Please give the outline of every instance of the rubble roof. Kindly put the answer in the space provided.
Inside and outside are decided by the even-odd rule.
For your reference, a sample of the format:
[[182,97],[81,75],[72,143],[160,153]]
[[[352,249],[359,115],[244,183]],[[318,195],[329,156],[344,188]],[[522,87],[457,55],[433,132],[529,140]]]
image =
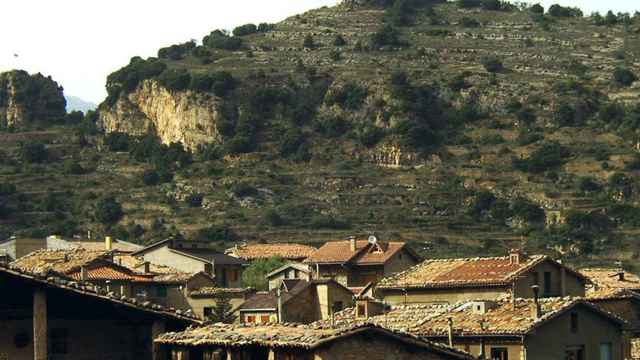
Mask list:
[[[377,288],[445,288],[468,287],[501,286],[509,285],[515,278],[528,271],[537,265],[545,261],[549,261],[558,266],[564,266],[543,255],[535,255],[523,258],[517,263],[512,262],[509,256],[497,257],[450,259],[441,259],[427,260],[409,269],[389,277],[384,278],[377,284]],[[586,281],[584,276],[570,269],[565,267],[567,271]]]
[[543,314],[537,320],[532,314],[535,303],[533,299],[515,299],[515,305],[508,299],[486,303],[491,303],[496,307],[491,308],[485,313],[474,312],[473,305],[477,302],[469,302],[435,316],[411,329],[411,332],[424,336],[447,336],[450,318],[453,322],[453,329],[455,336],[519,336],[529,334],[541,325],[578,306],[582,306],[600,314],[620,325],[625,325],[624,321],[612,314],[603,310],[581,298],[546,298],[538,300]]
[[[604,288],[627,289],[640,289],[640,278],[635,274],[627,272],[622,269],[608,268],[591,268],[587,269],[581,269],[580,272],[591,280],[594,285],[594,290]],[[620,281],[619,274],[623,274],[624,279]]]
[[64,278],[50,274],[30,272],[12,265],[8,265],[0,264],[0,274],[4,274],[33,282],[45,287],[50,287],[60,289],[82,295],[115,303],[149,313],[195,324],[201,323],[198,319],[190,310],[186,311],[178,310],[151,303],[150,301],[141,302],[133,298],[129,298],[111,293],[102,288],[95,285],[83,282],[74,281],[70,281]]
[[317,251],[317,249],[311,246],[293,243],[279,243],[275,244],[257,244],[239,245],[226,250],[225,253],[228,255],[243,259],[248,261],[278,257],[290,260],[301,260],[307,258]]
[[[350,245],[350,240],[332,241],[326,243],[312,255],[305,260],[305,263],[336,263],[341,264],[347,262],[358,265],[379,265],[384,264],[400,251],[407,248],[405,242],[381,242],[374,244],[362,240],[356,241],[356,250],[352,251]],[[412,252],[411,255],[417,258]]]
[[281,324],[259,325],[228,325],[219,323],[203,327],[190,328],[183,332],[177,333],[167,333],[162,335],[155,340],[156,343],[190,346],[223,346],[236,347],[257,345],[275,348],[282,348],[313,349],[335,340],[366,332],[372,332],[379,336],[387,336],[417,347],[425,348],[435,352],[442,353],[458,359],[474,359],[470,355],[464,352],[444,345],[431,342],[409,334],[391,330],[372,324],[362,324],[351,327],[338,329],[308,325]]

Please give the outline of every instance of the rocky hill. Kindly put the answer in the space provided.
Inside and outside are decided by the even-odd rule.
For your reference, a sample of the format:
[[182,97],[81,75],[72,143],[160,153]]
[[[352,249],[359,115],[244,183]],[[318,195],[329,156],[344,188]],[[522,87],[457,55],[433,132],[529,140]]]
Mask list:
[[[240,25],[232,34],[215,30],[201,40],[160,49],[157,58],[136,59],[107,78],[108,97],[95,114],[35,133],[1,134],[5,139],[5,165],[0,166],[0,182],[16,185],[5,197],[5,233],[58,232],[104,231],[144,243],[169,235],[208,239],[219,248],[239,240],[316,242],[374,231],[382,238],[411,241],[427,257],[503,252],[505,248],[522,246],[586,264],[638,258],[640,249],[635,239],[640,223],[637,171],[640,167],[637,132],[640,120],[636,74],[640,74],[639,18],[623,14],[585,17],[575,8],[521,8],[498,1],[360,1],[309,11],[276,24]],[[26,162],[24,139],[38,136],[52,163]]]

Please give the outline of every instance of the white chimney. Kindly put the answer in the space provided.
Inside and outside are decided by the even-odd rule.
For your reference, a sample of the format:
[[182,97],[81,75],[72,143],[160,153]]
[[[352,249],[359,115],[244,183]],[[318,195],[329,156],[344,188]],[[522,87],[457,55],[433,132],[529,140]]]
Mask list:
[[351,252],[355,252],[357,247],[357,244],[355,236],[351,236],[349,237],[350,245],[350,250]]
[[112,238],[110,236],[106,236],[105,239],[105,250],[108,251],[112,251],[113,249]]
[[88,279],[88,270],[86,266],[81,266],[80,271],[80,280],[83,281],[87,281]]

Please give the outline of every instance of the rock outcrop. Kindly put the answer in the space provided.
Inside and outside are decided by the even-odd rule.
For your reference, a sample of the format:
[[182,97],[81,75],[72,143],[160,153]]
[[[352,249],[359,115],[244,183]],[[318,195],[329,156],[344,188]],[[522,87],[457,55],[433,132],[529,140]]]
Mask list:
[[0,128],[20,128],[32,122],[53,123],[62,120],[66,113],[66,101],[63,94],[63,89],[50,77],[46,77],[41,74],[30,75],[26,72],[21,70],[15,70],[0,74]]
[[210,143],[220,142],[222,138],[217,129],[216,125],[220,116],[219,108],[221,101],[212,95],[190,91],[170,91],[154,80],[144,80],[136,90],[125,96],[121,96],[113,106],[109,107],[103,106],[100,110],[99,125],[106,133],[121,132],[136,136],[140,136],[151,133],[157,135],[164,144],[181,143],[190,150],[196,150],[199,145]]

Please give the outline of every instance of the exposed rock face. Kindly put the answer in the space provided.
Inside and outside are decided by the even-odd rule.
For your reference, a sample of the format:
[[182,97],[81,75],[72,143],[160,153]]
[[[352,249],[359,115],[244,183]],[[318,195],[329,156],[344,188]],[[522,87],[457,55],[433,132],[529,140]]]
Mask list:
[[156,134],[164,144],[181,143],[190,150],[195,150],[200,145],[209,143],[220,142],[222,138],[217,129],[216,125],[220,115],[219,108],[220,100],[212,95],[190,91],[178,92],[169,91],[154,80],[146,80],[133,92],[120,98],[113,107],[100,109],[99,125],[108,133],[113,132],[121,132],[136,136],[144,135],[149,133]]
[[0,74],[0,128],[19,128],[31,122],[51,123],[63,119],[66,113],[66,101],[63,94],[63,89],[53,80],[40,74],[30,75],[26,71],[16,70]]

